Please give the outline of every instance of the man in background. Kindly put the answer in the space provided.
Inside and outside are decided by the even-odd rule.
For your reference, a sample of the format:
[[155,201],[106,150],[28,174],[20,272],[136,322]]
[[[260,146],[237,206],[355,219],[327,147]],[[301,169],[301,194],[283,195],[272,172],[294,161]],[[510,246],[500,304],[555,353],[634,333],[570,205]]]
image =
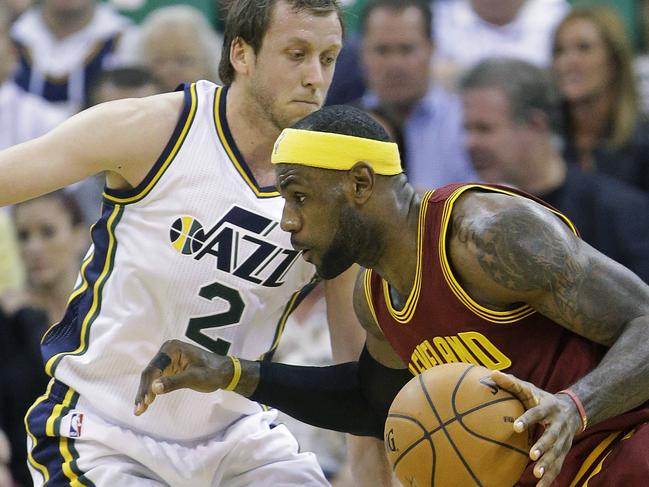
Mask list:
[[402,159],[410,182],[418,189],[438,186],[452,182],[472,180],[476,178],[462,143],[462,112],[460,100],[431,81],[431,60],[434,49],[431,37],[431,14],[429,2],[422,0],[377,0],[367,4],[361,15],[361,58],[369,91],[362,99],[363,108],[378,112],[395,123],[396,127],[403,135]]
[[524,61],[503,58],[483,61],[470,70],[460,82],[465,115],[466,144],[474,166],[482,181],[510,185],[541,198],[565,214],[575,224],[584,240],[601,252],[632,270],[645,281],[649,283],[649,198],[645,193],[602,174],[584,172],[562,158],[558,139],[554,131],[558,110],[558,96],[549,74],[544,70]]
[[218,69],[220,58],[219,54],[223,41],[222,36],[214,30],[200,10],[188,5],[175,5],[157,9],[151,12],[141,24],[139,41],[136,46],[135,62],[148,68],[161,83],[163,91],[173,91],[180,83],[197,81],[203,79],[219,83]]

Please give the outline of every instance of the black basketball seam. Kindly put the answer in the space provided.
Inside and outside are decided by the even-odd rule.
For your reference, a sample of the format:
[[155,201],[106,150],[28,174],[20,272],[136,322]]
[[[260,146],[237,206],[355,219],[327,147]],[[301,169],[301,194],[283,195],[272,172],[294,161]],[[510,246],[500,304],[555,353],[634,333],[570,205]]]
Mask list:
[[[480,481],[471,469],[461,454],[459,450],[453,441],[449,433],[447,432],[445,423],[441,421],[441,418],[436,409],[432,401],[429,393],[423,381],[422,374],[418,375],[419,382],[427,401],[437,420],[440,425],[440,429],[443,431],[452,447],[471,476],[479,487],[484,487]],[[461,375],[456,385],[456,389],[464,378],[470,369],[471,369],[475,366],[470,365]],[[454,390],[453,397],[456,395]]]
[[493,400],[474,407],[462,413],[458,411],[455,404],[455,400],[461,384],[469,372],[476,365],[469,365],[459,378],[452,395],[452,400],[451,404],[455,416],[447,421],[442,422],[440,417],[423,382],[421,374],[418,376],[420,385],[430,407],[438,421],[438,427],[428,431],[420,421],[411,416],[399,413],[389,413],[388,417],[397,418],[415,423],[422,430],[423,436],[414,442],[401,454],[397,458],[393,465],[393,472],[404,456],[426,440],[430,445],[433,457],[431,477],[431,486],[434,486],[434,476],[436,464],[436,452],[432,438],[433,435],[441,430],[443,430],[449,442],[468,471],[480,487],[483,487],[463,458],[447,432],[446,427],[456,421],[471,435],[521,454],[527,458],[527,451],[523,451],[511,446],[481,435],[472,431],[463,423],[461,419],[483,408],[502,402],[517,400],[515,397],[506,397]]
[[479,410],[494,404],[510,401],[517,401],[518,399],[514,397],[510,397],[500,398],[480,405],[472,408],[461,414],[456,408],[455,401],[455,394],[453,394],[452,406],[455,417],[466,432],[476,437],[489,442],[506,448],[527,457],[528,456],[528,452],[499,441],[481,435],[473,431],[463,422],[463,418]]
[[[392,417],[411,421],[417,425],[421,429],[423,433],[423,437],[418,440],[410,445],[403,453],[398,456],[392,467],[393,471],[395,470],[398,464],[404,456],[426,439],[429,442],[433,456],[432,468],[434,474],[435,465],[435,461],[436,455],[434,446],[432,442],[431,434],[427,432],[427,430],[421,422],[415,418],[406,415],[395,413],[389,413],[388,418]],[[433,485],[431,479],[431,486]]]

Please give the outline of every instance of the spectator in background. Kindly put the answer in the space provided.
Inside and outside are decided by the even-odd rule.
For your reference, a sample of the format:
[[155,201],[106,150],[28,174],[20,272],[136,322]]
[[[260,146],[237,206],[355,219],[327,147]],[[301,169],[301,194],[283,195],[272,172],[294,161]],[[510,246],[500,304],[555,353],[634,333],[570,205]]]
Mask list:
[[557,92],[547,72],[526,62],[508,59],[494,59],[482,62],[468,72],[461,85],[463,95],[467,144],[473,162],[482,180],[489,183],[502,183],[517,187],[546,201],[566,215],[577,227],[585,241],[606,255],[631,269],[649,284],[649,195],[622,182],[601,174],[581,171],[576,165],[567,164],[558,149],[553,129],[559,106]]
[[62,104],[72,111],[76,111],[86,105],[88,87],[99,71],[110,63],[112,57],[116,52],[121,34],[125,32],[130,25],[129,21],[115,12],[108,6],[95,0],[78,0],[74,2],[63,0],[43,0],[25,12],[17,19],[12,28],[12,36],[19,49],[19,68],[15,77],[17,84],[27,91],[39,95],[50,102]]
[[553,43],[553,68],[563,100],[564,135],[566,142],[564,157],[587,171],[597,170],[649,192],[649,122],[646,117],[640,114],[634,74],[631,63],[632,54],[621,21],[614,12],[604,7],[584,8],[574,10],[566,16],[557,29]]
[[163,92],[161,82],[147,69],[143,67],[132,66],[102,70],[99,74],[89,90],[88,106],[92,106],[114,100],[128,98],[139,98],[158,94]]
[[337,59],[336,68],[332,82],[326,101],[325,105],[352,104],[362,97],[366,90],[365,82],[363,78],[363,72],[359,69],[360,61],[360,38],[358,33],[346,31],[346,33],[343,47]]
[[23,420],[28,408],[43,391],[49,379],[45,373],[40,352],[40,339],[47,328],[53,323],[61,319],[76,278],[82,253],[87,244],[81,210],[75,199],[64,191],[59,191],[16,205],[12,208],[14,223],[17,231],[20,253],[27,272],[27,288],[23,291],[4,292],[0,297],[0,326],[6,350],[2,357],[2,373],[0,377],[0,400],[4,405],[0,422],[0,429],[6,432],[10,440],[12,453],[11,468],[14,479],[21,485],[31,485],[31,479],[27,467],[26,435]]
[[[88,107],[115,100],[129,98],[140,98],[157,94],[163,91],[161,84],[146,68],[132,66],[102,70],[89,88],[88,101]],[[78,182],[68,187],[82,207],[85,225],[89,226],[96,222],[100,215],[100,213],[105,177],[102,173]]]
[[226,2],[223,0],[107,0],[122,14],[130,19],[139,25],[153,10],[172,5],[183,4],[190,5],[200,10],[205,17],[210,20],[210,22],[216,28],[222,32],[223,28],[222,16],[220,11]]
[[174,91],[180,83],[197,81],[203,79],[219,83],[218,68],[223,38],[211,26],[200,10],[187,5],[177,5],[158,9],[150,13],[141,25],[138,63],[147,67],[161,83],[163,91]]
[[11,11],[4,5],[0,4],[0,150],[44,134],[65,119],[70,114],[64,110],[53,107],[39,97],[26,92],[14,83],[11,78],[17,66],[17,54],[9,35]]
[[476,179],[463,146],[461,102],[458,98],[431,82],[429,72],[433,49],[431,37],[431,13],[429,5],[425,0],[378,0],[368,3],[361,17],[362,38],[362,60],[369,92],[362,99],[362,105],[368,110],[381,112],[396,122],[403,135],[406,156],[405,168],[411,183],[417,188],[436,187],[450,182]]
[[483,59],[495,56],[503,56],[519,58],[541,66],[548,66],[550,62],[550,49],[552,34],[556,26],[569,9],[567,0],[438,0],[433,2],[434,12],[435,76],[448,86],[453,88],[461,73]]

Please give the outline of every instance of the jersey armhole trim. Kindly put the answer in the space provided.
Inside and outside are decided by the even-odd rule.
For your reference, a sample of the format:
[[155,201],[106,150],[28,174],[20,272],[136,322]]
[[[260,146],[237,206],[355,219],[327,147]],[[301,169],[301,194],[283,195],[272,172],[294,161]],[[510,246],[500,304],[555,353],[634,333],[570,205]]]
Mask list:
[[423,256],[424,236],[425,238],[426,217],[429,203],[434,191],[429,191],[424,194],[421,199],[421,205],[419,211],[418,228],[417,261],[415,277],[412,289],[402,309],[398,310],[393,307],[390,295],[390,291],[388,283],[382,279],[382,285],[386,307],[394,320],[401,325],[408,324],[414,315],[417,307],[422,285]]
[[140,183],[135,188],[124,190],[120,190],[105,188],[103,195],[104,199],[114,203],[125,204],[134,203],[144,198],[153,188],[168,168],[182,146],[186,138],[195,117],[197,105],[196,83],[185,86],[185,100],[183,110],[174,131],[165,148],[151,169]]
[[259,198],[271,198],[278,197],[279,193],[274,186],[260,187],[245,161],[236,144],[229,128],[226,115],[226,111],[228,87],[218,87],[215,92],[214,97],[214,105],[213,114],[214,126],[218,139],[233,165],[235,169],[252,192]]
[[512,324],[537,312],[530,305],[524,305],[514,309],[505,311],[496,311],[485,307],[474,301],[462,287],[455,277],[448,260],[446,245],[448,228],[450,220],[452,209],[455,202],[465,191],[477,188],[489,191],[506,194],[512,196],[522,197],[521,195],[501,189],[477,184],[469,184],[458,188],[449,196],[444,205],[438,244],[438,249],[441,268],[445,279],[452,292],[465,307],[481,318],[496,324]]
[[370,312],[378,329],[383,333],[384,332],[380,325],[376,312],[372,298],[372,269],[365,269],[363,278],[364,284],[364,295]]

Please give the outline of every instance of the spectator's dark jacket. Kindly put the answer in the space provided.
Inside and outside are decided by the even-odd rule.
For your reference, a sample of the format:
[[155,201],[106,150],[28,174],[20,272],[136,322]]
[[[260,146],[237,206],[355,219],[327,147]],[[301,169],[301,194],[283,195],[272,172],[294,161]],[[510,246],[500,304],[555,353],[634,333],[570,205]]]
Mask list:
[[36,308],[24,307],[11,316],[7,316],[1,308],[0,311],[0,427],[6,434],[10,443],[12,457],[10,465],[11,473],[18,485],[24,486],[33,485],[27,468],[26,435],[24,424],[24,416],[30,406],[44,391],[48,381],[40,352],[40,342],[41,336],[49,324],[46,313]]
[[[617,150],[601,143],[594,151],[594,169],[598,172],[605,174],[639,188],[649,193],[649,119],[642,115],[637,124],[632,140],[626,145]],[[569,137],[563,151],[564,158],[570,163],[577,163],[578,159],[577,149]]]
[[585,241],[606,255],[631,269],[649,284],[649,195],[617,180],[595,172],[584,172],[575,166],[569,164],[564,185],[548,193],[539,195],[542,199],[561,211],[574,223]]

